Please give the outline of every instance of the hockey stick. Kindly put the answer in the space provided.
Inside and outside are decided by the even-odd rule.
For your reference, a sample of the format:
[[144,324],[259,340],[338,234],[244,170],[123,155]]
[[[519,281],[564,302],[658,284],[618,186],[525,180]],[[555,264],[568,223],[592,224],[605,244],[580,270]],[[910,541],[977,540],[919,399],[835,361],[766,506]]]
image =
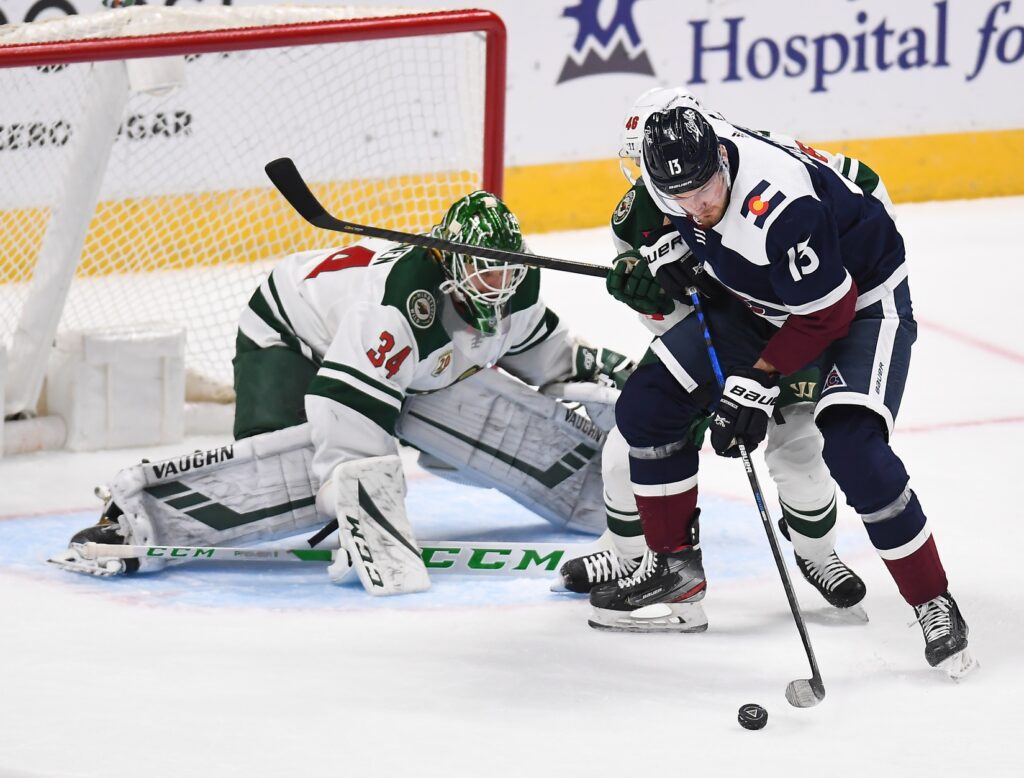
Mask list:
[[609,271],[609,267],[575,261],[467,244],[415,233],[409,233],[383,228],[361,225],[339,219],[329,213],[310,190],[291,159],[286,157],[271,161],[265,166],[265,170],[272,183],[304,220],[322,229],[387,240],[408,245],[414,245],[446,252],[452,252],[500,261],[605,278]]
[[[762,491],[745,444],[741,441],[737,441],[741,457],[769,543],[812,673],[812,678],[792,680],[786,687],[785,695],[788,702],[795,707],[805,708],[814,706],[824,699],[825,690],[803,616],[776,537],[772,521],[766,509]],[[687,290],[703,333],[706,348],[719,386],[724,386],[724,377],[704,314],[697,289],[691,286]]]
[[[598,542],[579,544],[454,541],[430,541],[421,545],[421,553],[427,569],[434,573],[447,573],[528,577],[546,577],[556,573],[563,559],[584,555],[600,550]],[[232,547],[167,546],[104,544],[88,542],[77,547],[83,558],[92,560],[99,559],[156,558],[174,562],[225,562],[330,563],[337,549]]]

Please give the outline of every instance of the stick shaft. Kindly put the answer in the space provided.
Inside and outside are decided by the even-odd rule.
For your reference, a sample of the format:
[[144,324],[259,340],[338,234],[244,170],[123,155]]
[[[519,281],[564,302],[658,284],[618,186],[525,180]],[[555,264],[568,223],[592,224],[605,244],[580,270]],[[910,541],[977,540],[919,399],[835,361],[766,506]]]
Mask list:
[[[785,592],[786,596],[812,672],[812,684],[823,691],[823,684],[818,666],[803,616],[775,534],[774,526],[766,508],[763,494],[751,459],[744,443],[738,442],[741,458],[754,498]],[[724,386],[724,377],[700,300],[698,291],[691,287],[688,291],[702,329],[706,347],[717,380],[720,386]]]
[[[599,550],[597,543],[579,544],[452,541],[430,541],[421,545],[421,552],[427,568],[432,573],[527,576],[549,576],[556,572],[563,561]],[[81,547],[82,556],[88,559],[108,558],[158,558],[177,563],[194,562],[223,562],[324,563],[332,561],[336,549],[229,547],[167,546],[101,544],[89,542]]]
[[290,158],[280,158],[267,163],[265,170],[275,187],[305,220],[322,229],[387,240],[399,243],[507,262],[604,278],[608,275],[609,267],[564,259],[472,245],[424,235],[358,224],[342,220],[330,214],[313,194]]

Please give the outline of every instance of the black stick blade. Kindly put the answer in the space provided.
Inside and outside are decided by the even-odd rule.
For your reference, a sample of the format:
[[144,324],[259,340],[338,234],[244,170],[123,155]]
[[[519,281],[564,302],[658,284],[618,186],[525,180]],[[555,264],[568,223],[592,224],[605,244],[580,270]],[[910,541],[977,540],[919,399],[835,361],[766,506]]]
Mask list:
[[309,189],[291,158],[282,157],[265,164],[265,170],[272,183],[303,219],[317,227],[328,230],[439,250],[465,254],[514,264],[518,263],[603,278],[608,275],[608,267],[514,251],[479,246],[436,238],[432,236],[403,232],[385,228],[362,225],[342,220],[330,214]]
[[265,165],[265,171],[273,184],[295,210],[308,222],[316,224],[327,212],[306,185],[291,158],[283,157],[271,161]]

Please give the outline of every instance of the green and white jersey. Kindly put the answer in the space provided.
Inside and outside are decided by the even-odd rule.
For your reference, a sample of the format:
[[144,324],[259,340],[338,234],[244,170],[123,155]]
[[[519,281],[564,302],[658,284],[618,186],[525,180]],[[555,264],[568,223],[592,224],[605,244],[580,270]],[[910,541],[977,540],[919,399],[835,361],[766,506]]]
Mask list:
[[[657,207],[647,190],[642,179],[637,179],[632,188],[623,195],[611,218],[612,237],[617,253],[635,250],[646,242],[649,235],[666,224],[666,217]],[[692,312],[692,307],[680,301],[674,301],[674,310],[667,314],[638,314],[641,321],[652,334],[660,336]]]
[[394,427],[406,395],[439,391],[496,363],[532,386],[568,379],[572,372],[572,338],[556,316],[539,298],[539,270],[531,269],[514,295],[497,333],[487,337],[465,322],[451,296],[438,291],[445,278],[443,268],[430,250],[371,239],[343,247],[295,254],[285,258],[262,284],[241,316],[239,330],[262,348],[285,346],[302,353],[320,368],[307,390],[305,405],[315,444],[314,473],[323,482],[340,462],[395,453]]

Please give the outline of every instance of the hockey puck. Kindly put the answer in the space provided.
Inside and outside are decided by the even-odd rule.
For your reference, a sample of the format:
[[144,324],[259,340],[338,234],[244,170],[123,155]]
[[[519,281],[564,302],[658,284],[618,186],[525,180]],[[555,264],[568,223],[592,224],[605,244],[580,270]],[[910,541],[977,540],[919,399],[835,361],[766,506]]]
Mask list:
[[759,705],[750,703],[740,707],[738,713],[738,721],[741,726],[749,730],[759,730],[765,727],[767,720],[767,713],[765,709]]

